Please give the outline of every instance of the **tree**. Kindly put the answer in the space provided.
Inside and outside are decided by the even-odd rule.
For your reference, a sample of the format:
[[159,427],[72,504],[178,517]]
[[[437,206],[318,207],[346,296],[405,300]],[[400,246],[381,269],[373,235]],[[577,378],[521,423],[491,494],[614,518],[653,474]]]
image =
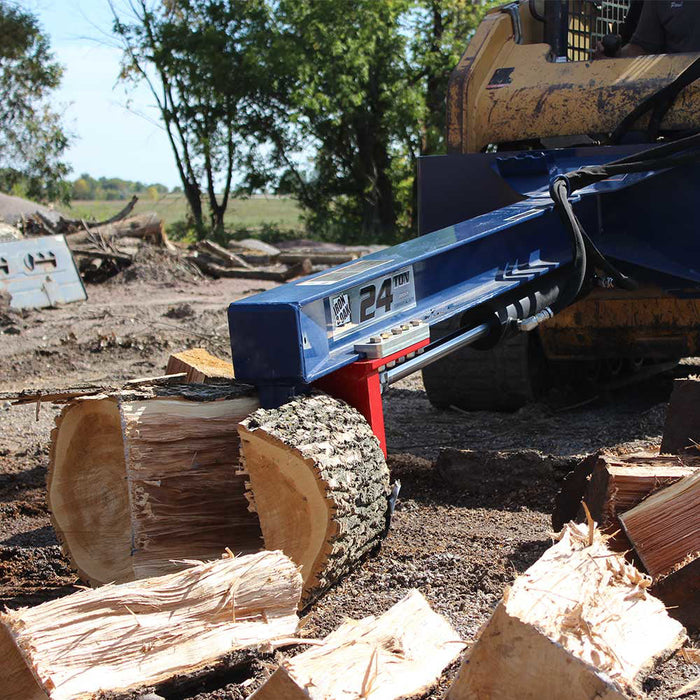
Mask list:
[[69,187],[64,181],[69,169],[62,159],[70,139],[62,126],[60,116],[52,110],[50,103],[51,92],[59,86],[63,69],[54,59],[47,36],[43,34],[36,17],[5,0],[0,0],[0,189],[9,190],[18,185],[28,197],[45,200],[68,199]]
[[285,190],[292,189],[305,209],[310,227],[324,236],[346,240],[395,242],[413,233],[416,201],[415,168],[419,154],[438,152],[444,145],[444,103],[447,81],[483,11],[482,3],[463,0],[352,0],[352,4],[336,0],[279,0],[275,5],[276,44],[272,56],[281,57],[272,71],[278,76],[278,92],[272,95],[266,134],[275,145],[273,166],[283,173],[280,183]]
[[120,11],[113,3],[114,29],[124,48],[123,79],[145,80],[154,96],[169,139],[184,192],[197,228],[202,231],[204,217],[203,190],[206,194],[211,225],[216,230],[221,230],[232,187],[234,170],[244,171],[254,158],[256,143],[251,136],[259,119],[258,96],[267,79],[264,63],[259,60],[268,40],[268,10],[264,0],[126,0],[127,8]]

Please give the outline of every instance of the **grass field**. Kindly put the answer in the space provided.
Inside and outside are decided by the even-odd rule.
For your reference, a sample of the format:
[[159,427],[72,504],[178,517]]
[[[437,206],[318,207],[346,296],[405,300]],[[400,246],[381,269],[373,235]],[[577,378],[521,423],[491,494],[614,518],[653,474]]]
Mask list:
[[[232,199],[229,204],[225,220],[227,231],[243,228],[256,229],[264,225],[273,225],[281,229],[303,231],[304,227],[301,218],[301,211],[294,198],[270,196],[256,196],[245,199]],[[184,222],[187,216],[187,204],[183,194],[167,194],[156,201],[143,197],[137,202],[134,213],[141,213],[155,211],[164,219],[167,228],[177,223]],[[62,210],[71,218],[84,218],[88,220],[102,220],[112,216],[125,206],[126,201],[101,201],[73,201],[71,206]]]

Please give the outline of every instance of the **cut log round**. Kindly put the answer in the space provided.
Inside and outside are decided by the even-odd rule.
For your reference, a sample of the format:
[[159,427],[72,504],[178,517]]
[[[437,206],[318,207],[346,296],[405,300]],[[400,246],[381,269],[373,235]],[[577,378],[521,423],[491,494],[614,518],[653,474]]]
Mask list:
[[426,600],[417,590],[412,590],[407,596],[378,618],[371,616],[358,621],[348,620],[326,638],[321,646],[315,647],[283,663],[260,689],[252,696],[256,700],[328,700],[332,698],[381,698],[385,700],[414,697],[425,693],[438,679],[444,668],[457,658],[463,647],[458,635],[444,617],[432,611]]
[[448,700],[478,699],[509,700],[516,698],[531,700],[614,700],[640,695],[642,681],[654,665],[677,650],[686,639],[684,627],[667,615],[663,603],[646,592],[651,580],[607,548],[600,532],[585,525],[566,524],[558,543],[553,546],[513,584],[471,648],[447,696]]
[[280,552],[264,552],[243,557],[227,557],[193,566],[191,561],[186,570],[165,576],[80,592],[31,608],[0,614],[0,683],[4,700],[69,700],[95,697],[102,691],[120,693],[160,682],[179,674],[190,673],[215,661],[233,650],[255,647],[263,643],[274,646],[295,633],[298,623],[296,612],[301,592],[301,578],[295,565]]
[[75,399],[64,408],[53,431],[48,483],[48,501],[53,523],[63,547],[83,579],[94,585],[115,581],[122,582],[172,571],[182,566],[171,560],[205,559],[217,556],[226,546],[237,553],[258,551],[262,544],[257,517],[248,511],[243,477],[238,474],[239,440],[235,424],[259,406],[252,388],[234,384],[222,386],[188,384],[180,386],[125,390],[103,395]]
[[379,442],[363,417],[346,403],[325,395],[319,394],[295,400],[277,409],[257,411],[239,425],[244,472],[249,478],[251,507],[258,513],[266,548],[281,549],[301,567],[304,581],[303,603],[308,603],[348,571],[367,553],[380,543],[386,529],[389,487],[389,473]]

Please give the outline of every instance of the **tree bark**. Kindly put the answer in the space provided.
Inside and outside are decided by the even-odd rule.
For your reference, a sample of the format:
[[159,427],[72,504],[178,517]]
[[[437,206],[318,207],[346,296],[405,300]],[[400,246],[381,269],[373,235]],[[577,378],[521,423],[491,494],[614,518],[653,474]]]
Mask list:
[[355,409],[329,396],[318,394],[293,401],[277,409],[257,411],[239,425],[244,472],[249,478],[251,507],[258,513],[266,548],[281,549],[301,567],[304,584],[303,603],[307,604],[355,566],[364,555],[379,545],[386,531],[389,488],[389,472],[379,443],[365,420]]
[[237,559],[231,556],[193,566],[191,561],[185,570],[162,577],[80,592],[31,608],[0,614],[0,682],[5,700],[65,700],[93,697],[101,691],[124,692],[163,681],[178,674],[195,671],[234,650],[275,643],[294,634],[298,625],[296,611],[301,591],[301,579],[295,565],[280,552],[262,552]]
[[568,524],[564,530],[561,539],[513,584],[470,650],[447,696],[448,700],[487,698],[491,700],[510,700],[515,697],[525,700],[620,700],[641,693],[641,682],[657,662],[674,652],[686,639],[684,628],[668,616],[662,603],[646,592],[650,580],[607,548],[600,532],[585,525]]
[[371,616],[358,621],[348,620],[325,639],[322,646],[314,647],[290,660],[285,660],[269,679],[252,697],[256,700],[326,700],[330,698],[361,698],[380,697],[384,700],[415,697],[424,693],[434,685],[444,668],[457,658],[464,645],[459,642],[459,636],[446,619],[432,611],[426,600],[417,590],[413,590],[407,596],[378,618]]
[[239,445],[236,424],[259,406],[251,386],[231,384],[223,386],[194,384],[118,391],[91,397],[73,399],[63,410],[53,431],[48,478],[48,503],[59,540],[82,578],[95,586],[112,581],[123,582],[172,571],[182,567],[182,559],[203,559],[218,556],[225,547],[244,553],[260,550],[262,543],[257,518],[247,510],[244,480],[238,473]]

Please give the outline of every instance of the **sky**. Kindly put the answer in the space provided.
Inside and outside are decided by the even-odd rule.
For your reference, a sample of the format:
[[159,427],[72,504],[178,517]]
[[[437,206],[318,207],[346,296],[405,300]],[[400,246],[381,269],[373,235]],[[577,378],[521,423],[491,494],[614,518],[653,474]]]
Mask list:
[[118,82],[121,52],[118,48],[108,45],[111,40],[111,12],[107,0],[23,0],[20,4],[38,17],[45,32],[49,35],[53,52],[65,70],[61,87],[55,94],[56,107],[64,116],[64,125],[75,135],[66,159],[73,170],[72,179],[86,172],[95,177],[117,177],[149,184],[159,182],[171,188],[180,183],[167,137],[160,124],[153,98],[146,86],[125,85]]

